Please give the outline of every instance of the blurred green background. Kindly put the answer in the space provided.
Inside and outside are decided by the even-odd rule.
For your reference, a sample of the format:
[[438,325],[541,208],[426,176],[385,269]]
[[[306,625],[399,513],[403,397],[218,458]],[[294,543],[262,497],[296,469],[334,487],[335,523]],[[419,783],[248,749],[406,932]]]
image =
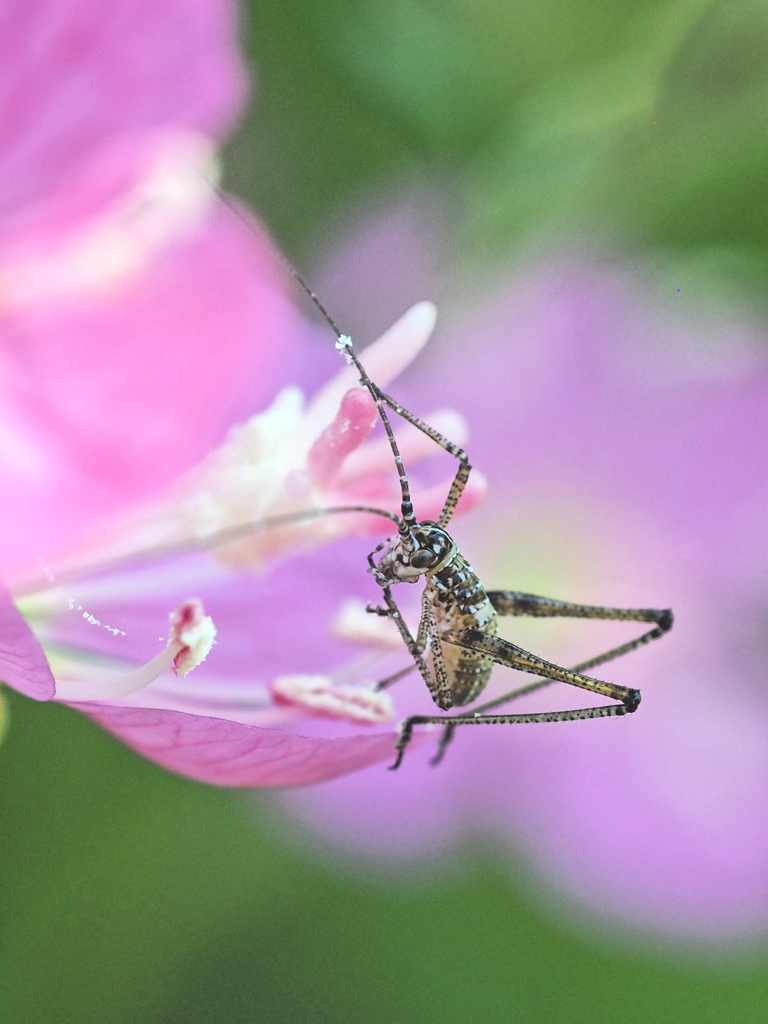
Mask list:
[[[34,705],[11,693],[12,727],[0,753],[0,830],[4,881],[0,925],[0,1019],[9,1024],[338,1021],[489,1022],[761,1022],[768,1018],[768,973],[765,952],[687,960],[671,948],[637,948],[624,936],[595,932],[575,919],[560,923],[536,893],[520,886],[490,848],[465,850],[460,863],[394,886],[336,868],[282,839],[265,796],[254,802],[168,775],[137,757],[63,707]],[[501,0],[283,0],[279,5],[253,1],[244,12],[244,40],[258,73],[258,100],[226,156],[226,185],[254,203],[293,259],[301,262],[327,224],[400,176],[451,188],[464,245],[484,259],[555,232],[586,231],[684,273],[705,294],[733,292],[760,308],[768,277],[768,5],[751,2],[563,0],[511,3]]]

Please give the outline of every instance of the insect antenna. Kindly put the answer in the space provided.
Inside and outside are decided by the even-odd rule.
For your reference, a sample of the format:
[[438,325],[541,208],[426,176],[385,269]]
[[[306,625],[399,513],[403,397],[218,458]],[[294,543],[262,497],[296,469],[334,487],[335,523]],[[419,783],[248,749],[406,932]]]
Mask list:
[[189,538],[182,541],[146,547],[126,555],[118,555],[57,572],[55,579],[49,578],[41,579],[37,577],[19,581],[14,587],[14,594],[19,598],[42,592],[60,583],[122,568],[136,568],[145,563],[151,563],[161,558],[172,558],[176,556],[209,551],[268,531],[334,515],[356,514],[377,515],[388,519],[400,528],[401,520],[397,514],[375,506],[361,505],[348,505],[305,509],[294,512],[278,514],[225,527],[202,536]]
[[351,337],[344,335],[337,335],[337,348],[344,353],[348,361],[358,370],[361,382],[367,389],[376,403],[378,413],[385,429],[397,470],[401,492],[401,520],[398,533],[403,537],[409,537],[417,524],[411,499],[409,483],[398,446],[378,388],[369,377],[353,349]]
[[[368,390],[376,405],[379,416],[386,432],[398,474],[401,493],[401,518],[398,522],[398,531],[401,537],[409,537],[417,524],[412,502],[409,483],[397,442],[383,403],[380,390],[369,376],[354,350],[352,340],[348,335],[343,334],[336,322],[301,274],[296,269],[277,249],[273,249],[274,253],[299,286],[304,292],[333,331],[337,339],[336,348],[344,354],[348,362],[357,369],[361,384]],[[251,231],[256,230],[241,210],[224,192],[213,183],[209,182],[210,186],[233,214]]]

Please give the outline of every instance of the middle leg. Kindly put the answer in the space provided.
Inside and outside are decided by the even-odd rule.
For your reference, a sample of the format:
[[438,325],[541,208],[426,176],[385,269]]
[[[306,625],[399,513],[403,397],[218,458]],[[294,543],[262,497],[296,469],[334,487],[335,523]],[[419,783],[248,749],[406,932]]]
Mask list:
[[429,437],[444,450],[459,460],[459,465],[452,483],[443,508],[438,519],[438,526],[444,528],[452,517],[460,497],[467,483],[472,468],[469,462],[467,454],[462,448],[449,440],[427,423],[412,413],[396,401],[378,389],[379,398],[397,414]]

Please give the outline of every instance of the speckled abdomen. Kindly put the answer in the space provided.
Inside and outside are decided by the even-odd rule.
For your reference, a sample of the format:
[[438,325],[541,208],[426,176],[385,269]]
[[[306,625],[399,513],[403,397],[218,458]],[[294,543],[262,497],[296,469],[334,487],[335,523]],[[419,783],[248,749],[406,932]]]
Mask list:
[[[489,634],[497,633],[497,614],[474,571],[459,554],[429,579],[438,636],[448,629],[477,629]],[[452,706],[464,706],[470,703],[482,692],[490,677],[493,665],[491,658],[448,643],[440,643],[452,699]]]

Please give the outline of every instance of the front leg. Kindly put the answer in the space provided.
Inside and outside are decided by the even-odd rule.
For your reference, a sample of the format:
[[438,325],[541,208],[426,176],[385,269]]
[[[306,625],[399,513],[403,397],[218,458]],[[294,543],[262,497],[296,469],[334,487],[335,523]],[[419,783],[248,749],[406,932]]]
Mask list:
[[460,497],[465,488],[472,468],[469,462],[467,454],[462,448],[449,440],[428,424],[405,408],[389,396],[377,389],[380,399],[399,415],[429,437],[443,449],[459,460],[460,464],[457,470],[438,520],[438,526],[444,528],[449,522],[453,515]]
[[366,605],[366,613],[373,614],[383,617],[391,617],[391,612],[389,608],[384,606],[370,603]]
[[[413,637],[391,593],[391,589],[388,585],[383,590],[384,601],[389,615],[395,623],[401,636],[433,699],[437,706],[444,710],[450,709],[453,705],[445,668],[441,653],[433,649],[433,672],[424,658],[423,653],[428,643],[432,645],[436,643],[437,630],[428,590],[425,589],[422,599],[422,613],[416,638]],[[398,672],[397,679],[402,674]]]

